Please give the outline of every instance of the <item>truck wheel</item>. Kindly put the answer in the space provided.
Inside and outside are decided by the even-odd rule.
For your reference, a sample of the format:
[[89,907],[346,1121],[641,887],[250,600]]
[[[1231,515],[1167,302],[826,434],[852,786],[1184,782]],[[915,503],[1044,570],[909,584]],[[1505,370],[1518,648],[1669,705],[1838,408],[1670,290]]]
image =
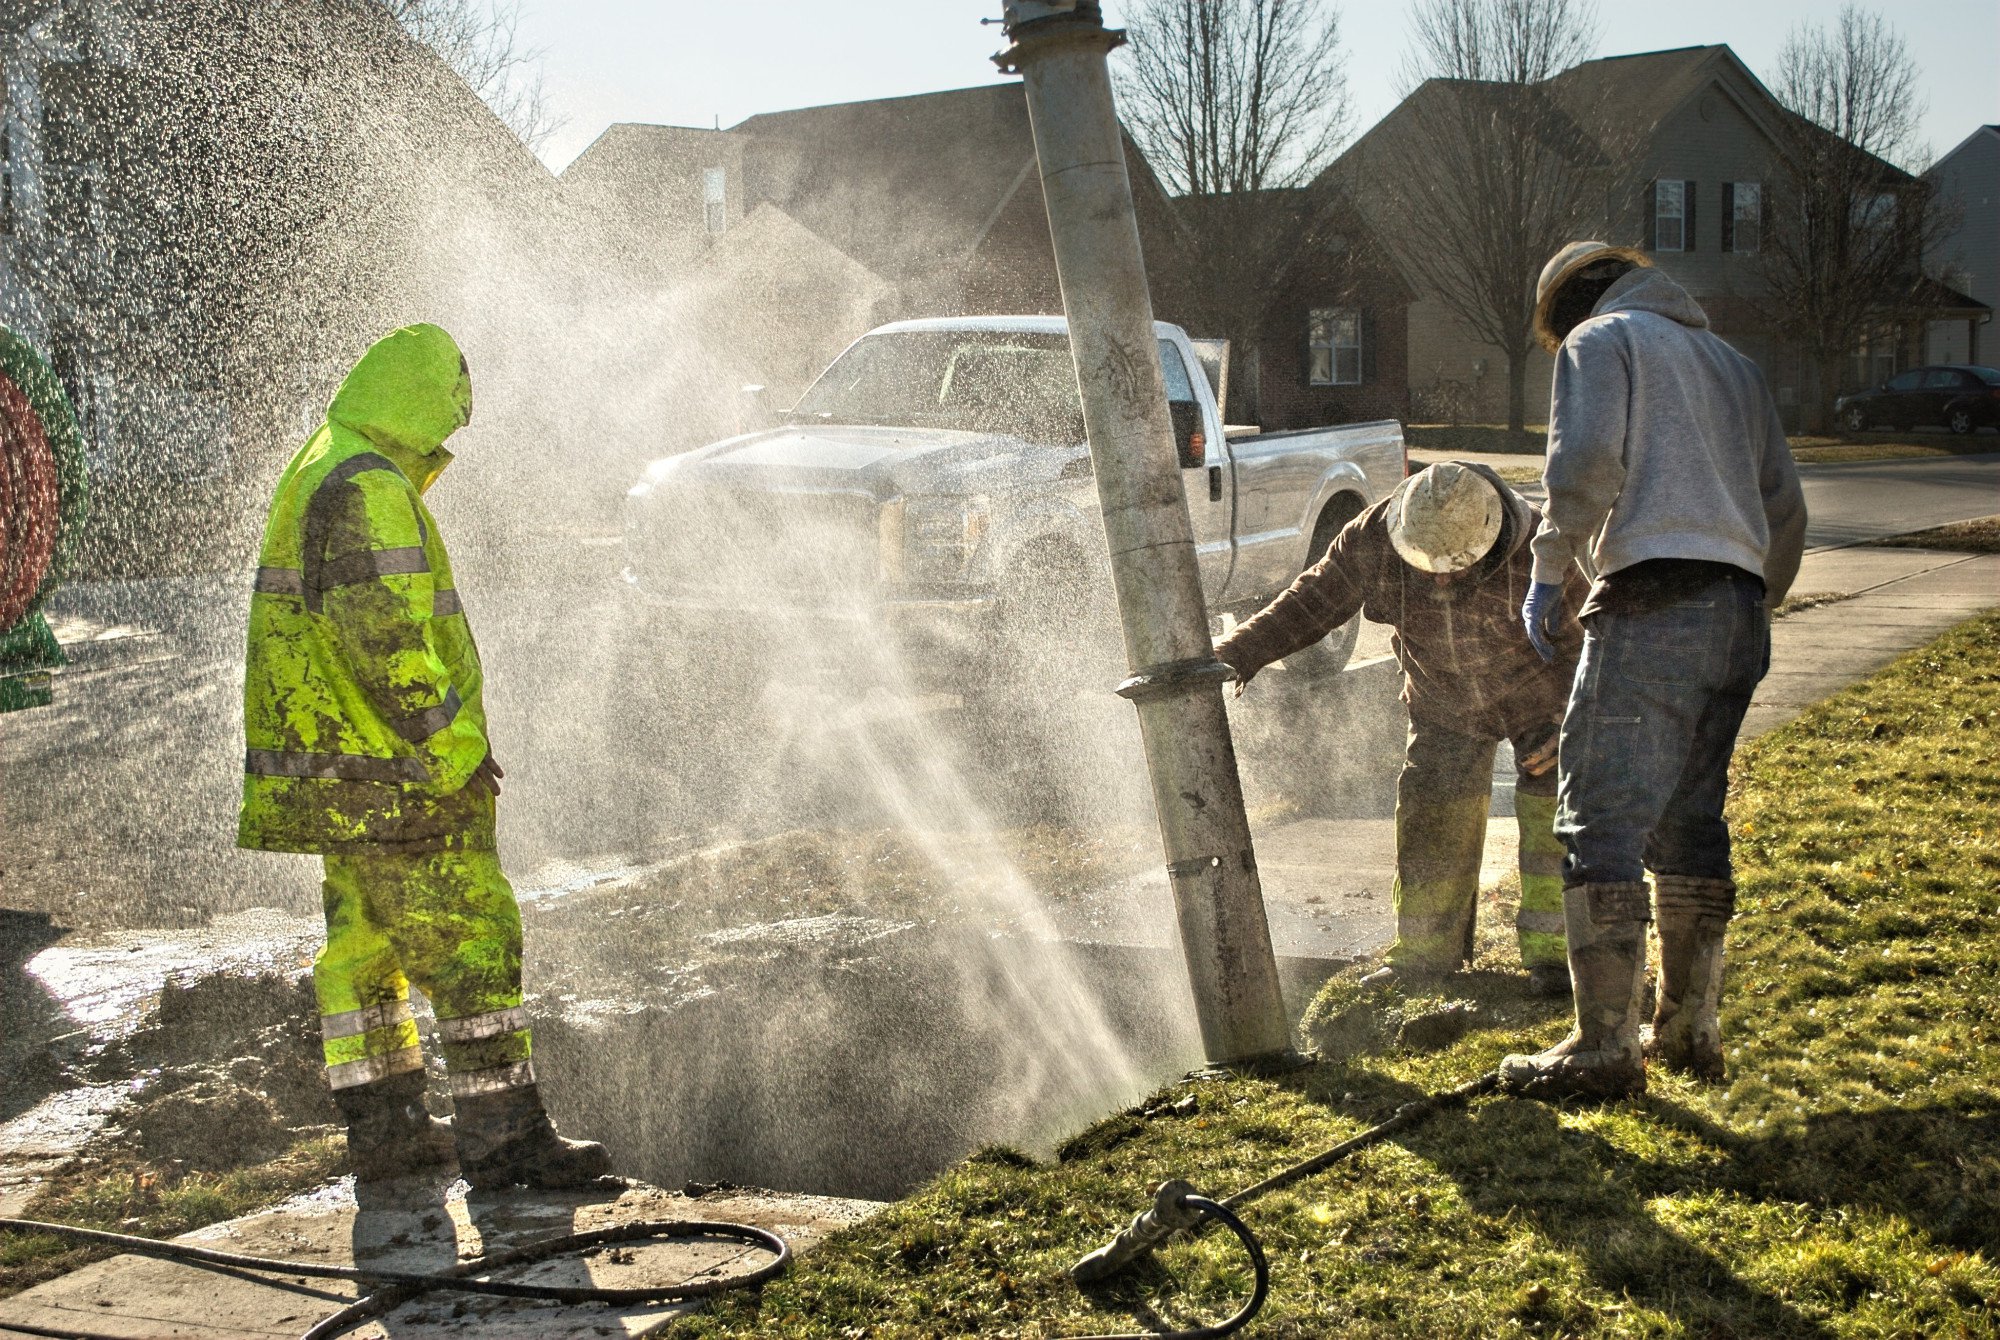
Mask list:
[[[1312,646],[1285,658],[1283,664],[1286,671],[1305,679],[1320,679],[1338,675],[1346,668],[1358,638],[1361,618],[1359,614]],[[1335,497],[1324,510],[1315,528],[1308,565],[1317,562],[1343,527],[1363,510],[1361,499],[1351,494],[1342,494]]]

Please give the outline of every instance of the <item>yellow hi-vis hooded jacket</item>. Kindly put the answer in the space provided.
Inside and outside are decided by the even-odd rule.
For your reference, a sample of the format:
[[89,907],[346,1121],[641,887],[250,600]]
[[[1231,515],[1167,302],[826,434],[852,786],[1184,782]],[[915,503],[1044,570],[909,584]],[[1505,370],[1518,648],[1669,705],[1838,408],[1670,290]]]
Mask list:
[[250,614],[245,688],[246,774],[237,841],[250,849],[325,853],[389,847],[412,851],[491,850],[494,843],[492,798],[465,784],[488,753],[479,658],[436,526],[420,496],[452,459],[441,444],[471,417],[471,386],[463,356],[449,334],[433,325],[397,329],[371,347],[339,388],[326,419],[284,470],[268,516]]

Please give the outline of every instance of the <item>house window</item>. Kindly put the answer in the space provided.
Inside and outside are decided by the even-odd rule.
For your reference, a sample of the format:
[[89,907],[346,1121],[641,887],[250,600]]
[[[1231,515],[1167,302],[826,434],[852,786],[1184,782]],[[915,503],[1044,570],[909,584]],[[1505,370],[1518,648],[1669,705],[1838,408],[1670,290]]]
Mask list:
[[727,224],[726,192],[727,188],[727,170],[722,167],[711,167],[704,174],[704,204],[707,230],[712,234],[719,234],[725,231]]
[[1853,207],[1853,219],[1857,227],[1873,231],[1885,230],[1894,225],[1898,201],[1894,193],[1880,192],[1856,200]]
[[1362,325],[1360,312],[1350,308],[1312,309],[1309,314],[1309,385],[1350,385],[1362,382]]
[[1756,253],[1761,247],[1761,184],[1756,182],[1734,182],[1723,184],[1723,250],[1741,253]]
[[1677,180],[1663,180],[1655,182],[1654,199],[1654,250],[1661,252],[1678,252],[1686,250],[1686,182]]

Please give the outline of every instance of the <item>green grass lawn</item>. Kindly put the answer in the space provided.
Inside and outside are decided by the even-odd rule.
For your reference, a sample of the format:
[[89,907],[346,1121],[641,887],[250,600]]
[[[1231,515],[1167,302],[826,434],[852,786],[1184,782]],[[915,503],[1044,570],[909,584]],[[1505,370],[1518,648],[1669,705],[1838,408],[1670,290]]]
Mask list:
[[[59,1173],[18,1217],[157,1238],[169,1238],[262,1209],[322,1186],[344,1171],[344,1140],[339,1137],[306,1139],[277,1160],[220,1173],[186,1172],[120,1152]],[[115,1254],[108,1249],[79,1245],[52,1235],[0,1233],[0,1298]]]
[[1983,554],[2000,553],[2000,514],[1956,523],[1873,542],[1876,546],[1922,548]]
[[[1733,802],[1744,913],[1732,929],[1724,1086],[1656,1073],[1647,1098],[1593,1109],[1496,1098],[1434,1120],[1249,1210],[1273,1264],[1273,1301],[1251,1334],[1266,1337],[1403,1336],[1891,1337],[2000,1335],[2000,616],[1972,621],[1742,751]],[[1271,1080],[1193,1080],[1165,1092],[1196,1107],[1182,1116],[1157,1101],[1079,1132],[1049,1163],[994,1149],[944,1173],[907,1200],[829,1241],[766,1290],[680,1323],[676,1337],[1070,1336],[1219,1318],[1246,1294],[1249,1274],[1237,1248],[1219,1233],[1171,1246],[1148,1268],[1088,1297],[1067,1283],[1065,1269],[1145,1204],[1152,1184],[1175,1174],[1220,1195],[1375,1123],[1421,1092],[1455,1084],[1562,1035],[1568,1013],[1528,999],[1492,954],[1450,988],[1479,1009],[1479,1025],[1450,1047],[1425,1054],[1395,1047]],[[1337,978],[1308,1017],[1335,1016],[1358,989]]]

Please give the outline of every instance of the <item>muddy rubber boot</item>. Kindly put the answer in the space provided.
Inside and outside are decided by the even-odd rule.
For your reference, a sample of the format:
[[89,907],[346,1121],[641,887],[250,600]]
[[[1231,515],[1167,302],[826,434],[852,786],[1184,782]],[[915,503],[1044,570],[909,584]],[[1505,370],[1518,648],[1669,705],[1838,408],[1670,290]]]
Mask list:
[[1723,980],[1725,927],[1734,913],[1735,885],[1727,880],[1665,875],[1655,877],[1658,929],[1662,952],[1658,997],[1647,1056],[1667,1066],[1713,1082],[1724,1078],[1724,1066],[1719,1023],[1719,1005]]
[[417,1069],[365,1084],[334,1090],[332,1095],[347,1125],[349,1163],[358,1183],[369,1183],[434,1174],[446,1170],[456,1161],[455,1141],[450,1124],[430,1116],[422,1101],[427,1081],[424,1072]]
[[517,1185],[541,1189],[570,1189],[590,1186],[611,1173],[607,1149],[599,1143],[567,1139],[559,1135],[544,1109],[537,1086],[531,1083],[488,1093],[455,1098],[455,1118],[461,1174],[471,1186],[493,1190]]
[[1526,1097],[1611,1099],[1639,1095],[1645,1091],[1645,1071],[1639,1031],[1641,990],[1644,978],[1648,898],[1644,883],[1586,885],[1564,890],[1564,909],[1575,1002],[1576,1029],[1563,1041],[1541,1054],[1506,1056],[1500,1067],[1501,1084],[1507,1090]]

